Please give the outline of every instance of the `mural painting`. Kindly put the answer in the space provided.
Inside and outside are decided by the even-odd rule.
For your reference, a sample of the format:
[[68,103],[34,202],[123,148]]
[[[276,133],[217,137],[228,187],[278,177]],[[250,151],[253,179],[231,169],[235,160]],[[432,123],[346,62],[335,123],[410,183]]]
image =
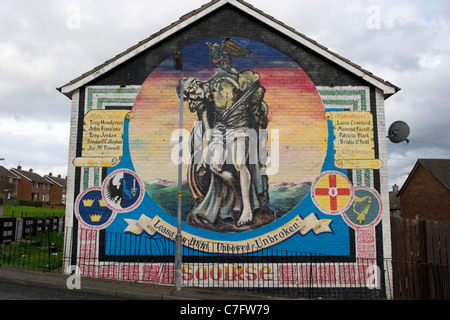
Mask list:
[[[373,117],[369,107],[367,88],[340,88],[316,87],[299,65],[280,52],[263,43],[243,38],[215,38],[188,45],[181,50],[184,61],[184,79],[173,66],[172,57],[168,57],[152,72],[141,86],[113,89],[118,98],[102,101],[100,88],[87,87],[87,96],[91,91],[98,108],[87,111],[84,118],[83,155],[74,160],[74,165],[82,168],[86,186],[77,198],[76,215],[83,226],[123,234],[132,234],[155,238],[175,239],[178,192],[177,183],[179,95],[184,99],[183,135],[182,240],[185,251],[189,248],[208,254],[221,253],[235,254],[261,251],[269,248],[327,255],[347,256],[354,252],[361,257],[375,257],[374,229],[381,216],[382,204],[373,182],[373,173],[382,167],[381,161],[376,158]],[[103,255],[136,257],[149,255],[151,248],[121,248],[112,240],[105,240]],[[88,198],[92,200],[91,207],[98,203],[98,214],[90,215]],[[99,168],[105,168],[106,178],[101,182]],[[187,267],[183,271],[188,278],[195,273]],[[359,241],[365,237],[373,240]]]

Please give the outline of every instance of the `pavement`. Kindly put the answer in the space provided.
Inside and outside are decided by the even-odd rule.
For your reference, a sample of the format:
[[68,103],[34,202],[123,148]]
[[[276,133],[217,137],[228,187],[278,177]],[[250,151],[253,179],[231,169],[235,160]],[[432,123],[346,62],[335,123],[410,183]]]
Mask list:
[[198,288],[184,288],[177,290],[172,286],[163,286],[148,284],[81,277],[80,282],[80,289],[69,289],[67,285],[69,275],[59,273],[41,272],[24,269],[0,266],[0,283],[10,283],[66,290],[73,290],[124,299],[143,300],[243,300],[277,300],[276,298],[265,296],[235,292],[231,292]]

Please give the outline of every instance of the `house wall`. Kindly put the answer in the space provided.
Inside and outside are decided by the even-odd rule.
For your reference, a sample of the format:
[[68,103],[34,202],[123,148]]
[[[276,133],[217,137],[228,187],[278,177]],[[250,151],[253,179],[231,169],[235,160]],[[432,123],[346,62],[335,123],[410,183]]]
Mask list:
[[0,185],[7,191],[1,192],[0,193],[0,198],[2,199],[6,199],[15,198],[17,192],[18,178],[12,179],[8,177],[0,177]]
[[[141,234],[147,237],[173,239],[176,230],[177,196],[177,172],[179,99],[176,90],[181,74],[173,68],[172,52],[181,51],[184,61],[184,77],[198,80],[205,86],[216,87],[209,100],[200,107],[186,96],[183,107],[184,151],[183,165],[182,214],[183,243],[185,247],[211,253],[210,242],[221,243],[222,248],[255,252],[274,249],[315,253],[326,256],[341,256],[354,263],[359,258],[384,258],[390,256],[389,217],[383,92],[296,42],[233,8],[226,6],[215,12],[77,90],[72,97],[72,109],[66,225],[123,234]],[[246,92],[246,84],[242,82],[231,91],[232,77],[224,75],[211,59],[208,43],[220,45],[228,37],[252,53],[249,57],[234,58],[231,65],[238,70],[240,79],[260,78],[259,92],[251,96],[247,108],[256,110],[249,113],[242,112],[221,122],[231,130],[239,120],[249,127],[248,139],[258,157],[246,173],[229,161],[223,166],[206,166],[206,172],[190,170],[197,157],[187,152],[189,137],[200,146],[209,142],[198,127],[206,123],[202,111],[233,105],[233,94]],[[110,256],[126,262],[150,253],[105,244],[99,252],[98,239],[85,239],[80,235],[81,250],[93,251],[98,266]],[[241,175],[251,176],[251,219],[241,219],[244,210],[235,199],[244,196]],[[216,173],[221,169],[234,176],[232,183]],[[121,266],[111,267],[112,278],[119,278]],[[339,266],[329,269],[330,275],[339,279]],[[268,134],[267,151],[259,138]],[[183,275],[189,278],[190,270],[187,265]],[[265,121],[255,122],[255,112]],[[111,196],[120,187],[124,191]],[[267,156],[271,160],[260,166]],[[251,115],[252,121],[243,121]]]
[[[17,199],[24,200],[49,201],[50,201],[50,189],[51,189],[50,185],[43,182],[44,181],[42,178],[41,182],[37,183],[33,181],[21,174],[21,171],[16,170],[12,168],[12,172],[20,178],[17,183]],[[37,199],[34,198],[35,193],[37,195]],[[32,172],[32,169],[29,170]]]
[[19,199],[28,200],[32,200],[31,196],[32,190],[32,182],[28,180],[25,180],[22,176],[20,180],[19,180],[17,192],[17,198]]
[[422,219],[434,221],[450,221],[450,191],[446,188],[427,170],[420,164],[417,169],[410,179],[404,190],[402,190],[400,199],[402,210],[402,217],[408,219]]
[[64,195],[63,191],[63,187],[55,184],[50,188],[52,188],[50,196],[50,203],[53,204],[62,204],[63,202],[63,195]]
[[45,176],[44,178],[52,184],[50,192],[50,204],[53,205],[57,205],[64,204],[65,202],[66,187],[61,186],[61,184],[57,182],[60,181],[61,176],[57,177],[58,180],[55,180],[56,178],[51,178],[53,176],[49,175],[51,176]]
[[[50,197],[50,186],[46,184],[40,182],[38,186],[35,182],[30,181],[23,177],[19,180],[18,187],[18,191],[17,198],[19,199],[28,200],[45,201],[47,195]],[[38,194],[38,198],[36,199],[33,198],[33,194]]]

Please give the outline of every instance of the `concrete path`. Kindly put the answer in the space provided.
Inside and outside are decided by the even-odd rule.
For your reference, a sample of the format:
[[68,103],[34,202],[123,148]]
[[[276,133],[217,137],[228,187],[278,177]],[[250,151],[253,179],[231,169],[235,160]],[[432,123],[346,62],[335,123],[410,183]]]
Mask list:
[[[178,292],[171,286],[161,286],[99,279],[87,278],[80,278],[80,292],[100,294],[120,298],[142,300],[231,300],[235,301],[244,300],[263,300],[267,301],[274,300],[281,300],[272,297],[262,296],[252,294],[248,294],[215,290],[184,288]],[[68,283],[72,283],[68,275],[57,273],[48,273],[12,268],[4,266],[0,266],[0,283],[11,283],[36,286],[59,289],[69,290]]]

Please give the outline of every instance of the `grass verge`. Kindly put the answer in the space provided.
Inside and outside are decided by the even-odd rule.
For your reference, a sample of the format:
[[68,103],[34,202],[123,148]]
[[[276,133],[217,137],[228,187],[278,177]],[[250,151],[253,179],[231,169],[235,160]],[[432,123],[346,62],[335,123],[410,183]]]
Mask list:
[[7,206],[3,208],[3,217],[37,217],[54,216],[58,216],[60,217],[65,215],[65,209],[59,209],[39,208],[35,207],[13,206]]

